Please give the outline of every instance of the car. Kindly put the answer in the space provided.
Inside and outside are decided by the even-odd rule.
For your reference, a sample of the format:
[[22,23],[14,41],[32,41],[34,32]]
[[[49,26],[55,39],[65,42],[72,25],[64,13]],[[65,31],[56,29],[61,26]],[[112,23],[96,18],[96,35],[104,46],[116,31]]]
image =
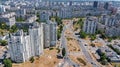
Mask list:
[[84,45],[87,46],[87,44]]
[[8,53],[6,50],[5,53]]
[[93,64],[93,62],[90,63]]

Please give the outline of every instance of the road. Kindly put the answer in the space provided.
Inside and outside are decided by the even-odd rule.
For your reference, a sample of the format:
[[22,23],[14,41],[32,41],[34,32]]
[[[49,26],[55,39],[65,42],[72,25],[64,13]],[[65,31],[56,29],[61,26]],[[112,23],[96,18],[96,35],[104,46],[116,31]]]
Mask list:
[[[60,41],[62,41],[60,43],[62,48],[65,48],[66,52],[64,59],[64,62],[67,62],[70,63],[68,64],[74,67],[79,67],[79,65],[75,63],[70,59],[68,55],[69,55],[68,49],[67,46],[67,41],[65,36],[65,32],[68,27],[66,24],[63,28],[63,31],[62,32]],[[62,63],[60,67],[63,67],[64,65],[64,63],[63,64]]]
[[[85,49],[84,42],[83,44],[84,41],[76,35],[75,36],[75,32],[73,32],[73,34],[76,40],[78,40],[80,47],[84,55],[89,63],[92,64],[92,67],[101,67],[96,64],[96,63],[91,57],[88,51],[87,50],[89,49]],[[69,24],[72,25],[74,23],[72,22]]]
[[87,60],[91,65],[92,63],[92,67],[101,67],[97,65],[99,64],[95,63],[97,62],[93,60],[90,55],[88,51],[86,50],[89,50],[85,48],[84,44],[84,40],[83,40],[76,35],[75,36],[75,32],[73,32],[73,30],[71,28],[72,24],[73,26],[73,21],[71,21],[68,25],[68,27],[73,34],[76,40],[78,40],[79,44],[84,56],[85,56]]

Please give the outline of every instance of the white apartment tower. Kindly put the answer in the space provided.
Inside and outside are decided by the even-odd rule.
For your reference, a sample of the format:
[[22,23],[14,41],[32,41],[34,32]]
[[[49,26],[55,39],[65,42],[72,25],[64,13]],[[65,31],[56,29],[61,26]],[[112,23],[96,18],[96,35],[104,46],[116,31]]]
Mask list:
[[96,17],[87,17],[85,21],[84,20],[83,30],[85,33],[90,34],[94,34],[96,31],[97,23],[98,21]]
[[46,22],[48,23],[42,23],[41,25],[43,28],[43,32],[44,36],[43,34],[44,46],[46,48],[51,47],[56,45],[57,37],[57,33],[56,35],[57,28],[56,30],[57,25],[56,22],[48,21]]
[[10,54],[12,61],[19,62],[17,63],[28,61],[30,57],[35,56],[41,56],[39,55],[43,54],[43,32],[42,34],[43,28],[39,25],[34,25],[30,27],[29,30],[29,34],[25,34],[22,30],[20,30],[17,32],[13,34],[10,34],[8,41],[8,43]]
[[28,50],[31,48],[30,45],[30,39],[29,35],[24,34],[22,30],[19,31],[15,33],[10,35],[9,37],[8,44],[11,58],[12,61],[19,62],[24,62],[28,60],[30,60],[28,59],[32,56],[30,54],[32,53]]
[[30,26],[29,32],[30,38],[31,48],[32,46],[31,50],[34,50],[30,52],[32,52],[32,56],[38,56],[42,54],[43,52],[43,45],[41,40],[43,39],[41,37],[43,36],[41,31],[42,31],[40,26],[32,26],[31,28]]

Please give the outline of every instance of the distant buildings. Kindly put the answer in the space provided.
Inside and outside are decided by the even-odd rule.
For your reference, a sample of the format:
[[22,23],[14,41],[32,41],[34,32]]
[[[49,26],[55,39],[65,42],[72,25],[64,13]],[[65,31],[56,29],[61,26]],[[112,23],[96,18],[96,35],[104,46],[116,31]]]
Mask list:
[[61,8],[59,11],[58,16],[61,18],[72,18],[72,9],[70,8],[65,7],[67,8]]
[[47,11],[44,11],[40,13],[40,21],[45,21],[45,23],[48,19],[49,21],[50,15]]
[[107,27],[105,30],[105,34],[110,37],[120,36],[120,27]]
[[4,6],[2,5],[0,5],[0,13],[4,13],[6,11]]
[[93,6],[95,8],[99,7],[98,6],[98,1],[94,1]]
[[117,17],[120,17],[119,14],[115,14],[117,15],[110,15],[112,16],[108,15],[102,15],[100,19],[99,18],[98,28],[97,26],[98,30],[104,31],[107,36],[111,37],[120,36],[119,32],[120,34],[120,19]]
[[110,16],[106,15],[102,15],[101,18],[100,23],[104,24],[102,25],[110,26],[114,26],[116,23],[116,19],[115,15]]
[[85,33],[90,34],[94,34],[96,32],[98,20],[96,17],[87,17],[85,21],[84,20],[83,30]]
[[31,22],[36,22],[37,18],[37,16],[35,15],[31,15],[28,17],[27,18],[26,22],[33,23]]
[[104,9],[106,9],[106,11],[109,7],[109,3],[107,1],[104,6]]
[[24,17],[26,14],[26,9],[18,9],[14,12],[16,12],[16,17]]
[[0,22],[4,22],[8,25],[10,26],[14,25],[16,21],[15,18],[15,13],[13,12],[7,12],[9,13],[4,13],[0,15]]

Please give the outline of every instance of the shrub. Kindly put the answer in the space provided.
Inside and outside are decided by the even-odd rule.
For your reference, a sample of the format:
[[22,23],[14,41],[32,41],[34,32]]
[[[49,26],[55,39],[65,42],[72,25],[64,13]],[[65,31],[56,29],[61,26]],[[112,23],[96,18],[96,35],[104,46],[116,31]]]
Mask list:
[[11,60],[7,59],[5,59],[3,60],[4,64],[4,67],[12,67],[12,63]]
[[34,57],[31,57],[29,61],[32,63],[34,62]]

